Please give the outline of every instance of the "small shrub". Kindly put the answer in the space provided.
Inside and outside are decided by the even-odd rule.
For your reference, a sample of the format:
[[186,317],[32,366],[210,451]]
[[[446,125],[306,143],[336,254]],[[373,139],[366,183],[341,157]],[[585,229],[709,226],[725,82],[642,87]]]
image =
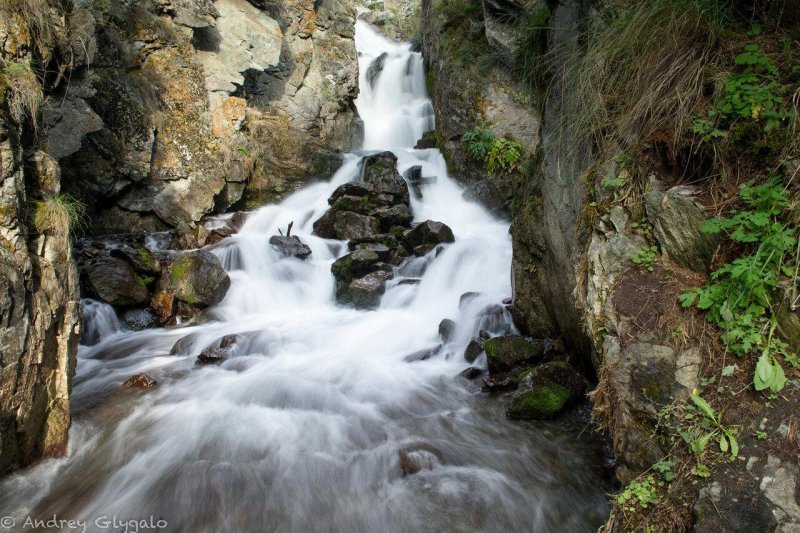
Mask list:
[[657,246],[644,246],[630,260],[635,264],[640,265],[647,269],[650,273],[654,271],[654,267],[653,265],[656,259],[657,253]]
[[797,265],[793,265],[795,249],[798,245],[797,228],[782,221],[783,216],[792,210],[792,204],[780,179],[774,178],[758,186],[751,181],[740,186],[739,194],[747,209],[707,221],[700,229],[709,233],[725,233],[730,240],[749,250],[715,270],[710,284],[681,295],[680,299],[684,307],[696,306],[707,312],[707,319],[723,329],[722,340],[731,351],[740,356],[750,353],[761,353],[753,380],[757,390],[770,388],[774,393],[782,389],[786,381],[777,357],[790,355],[787,345],[774,335],[775,321],[770,318],[771,297],[782,275],[796,276]]
[[471,159],[482,161],[487,157],[495,140],[495,135],[489,128],[480,126],[472,129],[465,133],[462,137],[462,143],[467,154]]

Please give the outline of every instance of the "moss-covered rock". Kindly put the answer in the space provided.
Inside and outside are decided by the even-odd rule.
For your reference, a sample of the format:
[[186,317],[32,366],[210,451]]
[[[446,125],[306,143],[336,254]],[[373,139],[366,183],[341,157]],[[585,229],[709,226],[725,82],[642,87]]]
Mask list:
[[179,300],[198,307],[205,307],[221,302],[230,286],[230,279],[216,256],[205,250],[198,250],[181,254],[174,260],[169,269],[165,270],[159,283],[159,289],[172,294]]
[[555,417],[580,400],[586,388],[585,381],[565,362],[552,362],[539,366],[524,374],[520,383],[519,388],[512,398],[507,414],[511,419],[547,419]]
[[534,363],[540,360],[544,351],[542,343],[536,343],[529,341],[518,335],[508,335],[490,339],[485,342],[483,348],[487,355],[488,367],[491,373],[501,372],[510,370],[519,365],[525,363]]

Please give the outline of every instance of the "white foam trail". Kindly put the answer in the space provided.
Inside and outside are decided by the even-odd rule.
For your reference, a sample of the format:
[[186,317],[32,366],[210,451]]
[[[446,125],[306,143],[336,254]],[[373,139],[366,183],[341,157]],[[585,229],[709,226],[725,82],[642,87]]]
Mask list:
[[[188,328],[113,334],[94,346],[81,348],[74,403],[79,428],[97,427],[102,437],[75,429],[72,450],[92,449],[34,471],[35,485],[21,500],[8,491],[0,503],[18,517],[23,510],[90,520],[98,516],[165,517],[171,531],[353,531],[530,530],[595,531],[607,509],[591,458],[583,459],[591,445],[575,439],[575,434],[544,423],[535,429],[505,420],[502,402],[488,401],[468,390],[456,375],[468,365],[461,357],[466,344],[484,328],[495,333],[512,327],[504,310],[485,316],[485,309],[510,297],[511,243],[507,225],[461,197],[462,187],[449,178],[444,160],[438,150],[411,150],[423,132],[432,127],[432,108],[425,92],[421,56],[406,45],[390,42],[359,21],[356,36],[362,78],[358,109],[366,129],[364,149],[393,149],[401,171],[420,164],[424,175],[437,177],[412,204],[414,219],[443,221],[452,228],[457,242],[401,268],[397,277],[422,278],[417,284],[391,284],[378,310],[362,311],[336,305],[330,263],[346,252],[345,243],[312,236],[312,223],[328,209],[327,199],[336,186],[359,177],[359,156],[349,154],[331,181],[310,185],[277,205],[266,206],[251,215],[240,232],[212,248],[230,273],[232,285],[224,300],[209,312],[216,321]],[[243,336],[229,360],[216,367],[192,368],[198,352],[218,338],[235,332]],[[280,257],[267,240],[293,221],[293,231],[314,251],[307,261]],[[118,387],[127,376],[145,370],[161,382],[159,388],[136,398]],[[400,451],[413,450],[433,468],[404,478],[400,466]],[[458,321],[454,338],[439,349],[438,324],[444,317]],[[387,58],[373,90],[363,77],[371,62],[385,51]],[[435,350],[428,360],[408,362],[407,355]],[[178,355],[167,355],[177,339],[189,335]],[[463,292],[480,293],[459,306]]]

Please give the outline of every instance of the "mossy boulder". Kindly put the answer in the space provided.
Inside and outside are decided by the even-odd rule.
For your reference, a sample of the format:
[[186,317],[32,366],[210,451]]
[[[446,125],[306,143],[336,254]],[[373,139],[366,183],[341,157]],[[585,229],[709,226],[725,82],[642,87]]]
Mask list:
[[230,287],[230,279],[216,256],[205,250],[196,250],[180,254],[163,273],[160,282],[160,289],[174,295],[178,300],[197,307],[206,307],[221,302]]
[[483,348],[487,355],[488,366],[490,373],[496,373],[510,370],[517,366],[524,364],[531,364],[540,361],[544,352],[543,342],[532,342],[519,335],[507,335],[489,339],[484,343]]
[[404,234],[403,239],[405,247],[410,250],[429,250],[439,244],[446,243],[451,243],[455,241],[453,233],[450,227],[441,222],[426,220]]
[[153,278],[146,278],[137,273],[133,266],[124,259],[107,255],[99,255],[85,265],[83,274],[86,282],[86,288],[90,295],[115,307],[126,307],[139,306],[147,303],[150,298],[148,283]]
[[407,184],[403,178],[397,170],[397,158],[392,152],[382,152],[364,158],[362,163],[364,166],[363,182],[372,186],[378,191],[383,193],[390,194],[394,197],[396,202],[409,204],[409,193]]
[[562,362],[551,362],[542,365],[525,374],[512,398],[511,404],[507,411],[507,417],[514,419],[549,419],[557,416],[576,403],[582,398],[586,388],[585,382],[569,364]]

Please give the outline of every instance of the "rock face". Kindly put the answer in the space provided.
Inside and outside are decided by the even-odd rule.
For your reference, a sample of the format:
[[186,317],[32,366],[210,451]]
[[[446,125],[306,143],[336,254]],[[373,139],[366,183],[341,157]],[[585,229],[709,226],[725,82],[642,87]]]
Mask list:
[[[66,450],[70,418],[69,400],[81,327],[81,312],[78,300],[78,277],[70,241],[69,217],[64,217],[59,200],[61,178],[57,164],[45,154],[35,152],[30,124],[25,116],[12,117],[5,99],[12,95],[4,88],[0,103],[0,476],[42,458],[63,454]],[[0,37],[0,56],[5,62],[30,63],[32,46],[24,19],[20,14],[7,12],[5,3],[0,9]],[[28,212],[31,208],[54,216],[32,218],[41,224],[35,227]],[[27,163],[24,158],[26,150],[32,155]]]
[[337,151],[352,148],[358,141],[352,102],[357,94],[357,65],[354,42],[355,9],[349,0],[318,3],[308,0],[287,0],[276,6],[238,0],[192,2],[173,0],[147,0],[132,3],[112,0],[113,10],[70,8],[66,16],[80,17],[82,50],[72,51],[70,57],[83,58],[72,63],[69,83],[58,84],[42,106],[48,152],[62,164],[65,188],[93,209],[92,232],[115,233],[176,228],[184,234],[208,212],[223,210],[244,198],[255,205],[287,195],[311,176],[327,177],[340,165]]

